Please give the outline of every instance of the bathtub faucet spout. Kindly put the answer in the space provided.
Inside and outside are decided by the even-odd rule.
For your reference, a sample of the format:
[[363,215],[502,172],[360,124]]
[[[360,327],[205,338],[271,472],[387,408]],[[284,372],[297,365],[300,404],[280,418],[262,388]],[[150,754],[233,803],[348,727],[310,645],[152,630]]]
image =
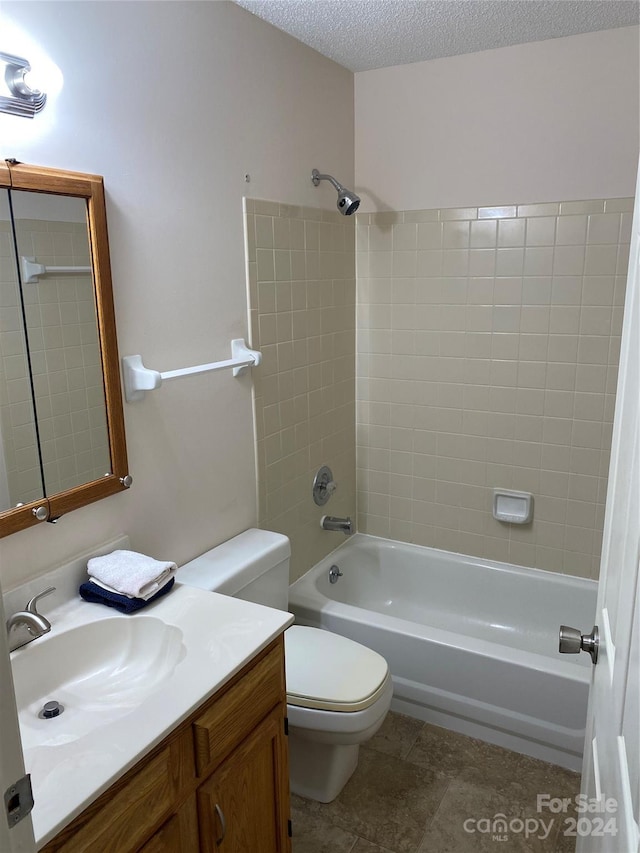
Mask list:
[[335,517],[324,515],[321,520],[321,527],[326,530],[343,532],[345,535],[349,535],[353,534],[353,523],[350,517],[345,518]]

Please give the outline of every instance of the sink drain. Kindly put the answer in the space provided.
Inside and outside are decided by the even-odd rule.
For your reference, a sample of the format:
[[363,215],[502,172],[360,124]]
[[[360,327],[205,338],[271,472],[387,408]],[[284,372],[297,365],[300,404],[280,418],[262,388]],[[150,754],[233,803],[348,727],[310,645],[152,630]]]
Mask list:
[[55,700],[53,700],[45,703],[38,715],[41,719],[50,719],[59,716],[64,710],[64,706]]

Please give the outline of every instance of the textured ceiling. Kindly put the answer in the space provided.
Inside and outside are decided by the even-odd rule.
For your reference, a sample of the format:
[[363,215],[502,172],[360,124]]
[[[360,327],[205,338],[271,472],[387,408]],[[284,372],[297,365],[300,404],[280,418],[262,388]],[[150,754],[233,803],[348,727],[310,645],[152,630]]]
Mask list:
[[638,24],[640,4],[635,0],[235,0],[243,7],[352,71],[362,71],[594,31]]

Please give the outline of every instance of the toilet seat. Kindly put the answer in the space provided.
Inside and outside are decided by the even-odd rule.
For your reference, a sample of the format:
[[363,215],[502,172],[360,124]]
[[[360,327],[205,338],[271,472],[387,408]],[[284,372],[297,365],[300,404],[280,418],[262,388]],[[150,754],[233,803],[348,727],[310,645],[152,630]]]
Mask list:
[[389,670],[386,660],[376,652],[348,638],[317,628],[293,625],[285,633],[285,659],[287,690],[287,702],[291,705],[319,710],[346,712],[361,711],[370,707],[382,696],[388,683]]

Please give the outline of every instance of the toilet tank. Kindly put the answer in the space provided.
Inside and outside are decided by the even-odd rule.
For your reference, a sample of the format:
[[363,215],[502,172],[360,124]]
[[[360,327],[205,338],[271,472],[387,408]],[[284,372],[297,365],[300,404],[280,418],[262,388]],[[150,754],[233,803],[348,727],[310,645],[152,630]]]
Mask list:
[[286,611],[288,606],[290,543],[287,537],[281,534],[253,528],[248,530],[208,551],[182,566],[177,573],[176,580],[183,584],[221,593]]

